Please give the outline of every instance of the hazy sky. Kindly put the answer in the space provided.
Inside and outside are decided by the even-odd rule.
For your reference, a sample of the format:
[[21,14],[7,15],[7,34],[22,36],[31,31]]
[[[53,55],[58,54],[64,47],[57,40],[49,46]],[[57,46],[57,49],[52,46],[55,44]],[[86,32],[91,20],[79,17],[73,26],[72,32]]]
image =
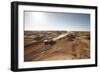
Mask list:
[[82,14],[76,13],[64,13],[50,12],[33,12],[25,11],[24,14],[25,15],[24,18],[25,30],[31,30],[29,31],[36,30],[60,30],[75,31],[90,31],[90,14],[84,14],[80,13]]

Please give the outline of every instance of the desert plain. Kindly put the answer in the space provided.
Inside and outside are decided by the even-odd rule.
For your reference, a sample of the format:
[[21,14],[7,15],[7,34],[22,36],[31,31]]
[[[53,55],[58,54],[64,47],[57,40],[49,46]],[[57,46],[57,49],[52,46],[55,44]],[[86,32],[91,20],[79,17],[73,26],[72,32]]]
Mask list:
[[[24,31],[24,60],[25,62],[38,61],[46,61],[61,60],[69,60],[84,59],[89,59],[90,57],[90,32],[88,31]],[[44,42],[46,41],[53,41],[49,43],[47,44]]]

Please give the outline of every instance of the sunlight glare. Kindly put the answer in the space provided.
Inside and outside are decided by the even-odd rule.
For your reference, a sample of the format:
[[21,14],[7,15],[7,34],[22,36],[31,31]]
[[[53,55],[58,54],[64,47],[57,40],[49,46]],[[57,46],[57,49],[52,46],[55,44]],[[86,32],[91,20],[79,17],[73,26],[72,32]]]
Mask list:
[[40,21],[44,20],[45,16],[45,14],[41,12],[34,12],[32,15],[32,17],[36,20]]

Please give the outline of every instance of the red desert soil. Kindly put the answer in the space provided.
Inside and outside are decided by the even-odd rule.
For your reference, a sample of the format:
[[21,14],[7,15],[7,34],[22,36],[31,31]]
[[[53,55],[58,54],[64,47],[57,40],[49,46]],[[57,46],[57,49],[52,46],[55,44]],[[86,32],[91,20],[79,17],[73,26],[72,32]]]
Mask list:
[[84,32],[80,32],[76,38],[72,40],[70,40],[71,38],[67,36],[66,36],[62,38],[57,40],[55,44],[49,47],[49,49],[47,49],[45,44],[41,41],[33,43],[27,46],[25,46],[24,53],[24,60],[25,62],[32,61],[37,61],[52,60],[64,60],[79,59],[85,59],[90,58],[90,43],[89,34],[91,33],[87,32],[83,33]]

